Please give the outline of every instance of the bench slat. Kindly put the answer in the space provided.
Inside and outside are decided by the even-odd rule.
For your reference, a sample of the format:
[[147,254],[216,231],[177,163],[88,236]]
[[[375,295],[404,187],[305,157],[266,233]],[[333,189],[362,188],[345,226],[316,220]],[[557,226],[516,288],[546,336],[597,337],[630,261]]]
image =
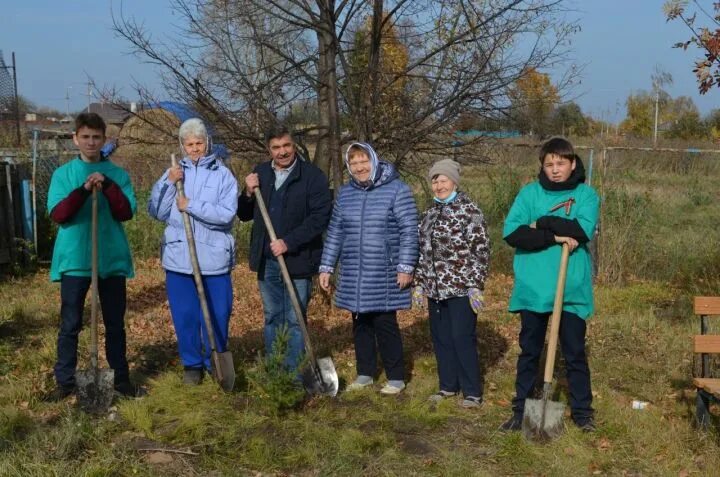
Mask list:
[[703,297],[697,296],[694,300],[694,313],[697,315],[720,315],[720,297]]
[[720,335],[695,335],[693,338],[694,349],[694,353],[707,353],[709,354],[720,353]]
[[693,383],[696,387],[704,390],[720,398],[720,379],[708,378],[694,378]]

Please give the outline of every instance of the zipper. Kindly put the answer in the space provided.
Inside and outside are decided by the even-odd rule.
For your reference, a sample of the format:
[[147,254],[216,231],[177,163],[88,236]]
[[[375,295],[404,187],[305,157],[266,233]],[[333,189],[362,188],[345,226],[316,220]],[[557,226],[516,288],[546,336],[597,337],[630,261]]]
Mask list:
[[357,285],[356,297],[356,301],[359,311],[360,299],[360,290],[362,274],[363,267],[362,266],[362,260],[363,254],[362,254],[364,223],[364,215],[367,197],[368,196],[367,191],[363,191],[363,200],[361,209],[360,224],[359,252],[358,280]]

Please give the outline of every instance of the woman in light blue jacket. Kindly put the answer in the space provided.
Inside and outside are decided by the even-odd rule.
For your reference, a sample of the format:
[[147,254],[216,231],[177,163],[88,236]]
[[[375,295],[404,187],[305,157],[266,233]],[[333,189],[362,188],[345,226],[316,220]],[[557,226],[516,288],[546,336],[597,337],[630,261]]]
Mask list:
[[[210,152],[211,142],[204,123],[195,117],[182,123],[179,132],[181,148],[185,156],[178,165],[169,168],[153,186],[148,211],[152,217],[166,223],[161,250],[162,265],[166,272],[166,285],[170,309],[177,337],[179,353],[184,367],[184,384],[200,384],[204,370],[211,370],[209,345],[197,291],[192,274],[192,266],[181,212],[187,212],[190,216],[201,274],[216,338],[217,352],[226,351],[233,296],[230,272],[234,265],[234,240],[231,230],[236,213],[238,189],[236,179],[220,158]],[[182,198],[175,193],[177,180],[183,180],[186,197]]]

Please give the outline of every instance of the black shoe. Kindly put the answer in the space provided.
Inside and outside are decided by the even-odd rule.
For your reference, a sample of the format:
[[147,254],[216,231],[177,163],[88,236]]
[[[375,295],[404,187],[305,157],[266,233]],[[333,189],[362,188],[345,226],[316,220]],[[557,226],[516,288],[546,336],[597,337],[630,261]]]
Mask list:
[[203,368],[184,368],[183,384],[190,385],[198,385],[202,382],[203,378]]
[[580,420],[574,421],[575,425],[585,433],[592,433],[598,430],[596,426],[593,418],[586,418]]
[[74,385],[68,386],[63,386],[59,385],[54,389],[45,395],[42,400],[46,402],[59,402],[74,394],[76,389]]
[[133,385],[130,381],[122,381],[115,384],[114,388],[116,393],[123,397],[132,398],[138,398],[147,395],[147,391],[143,388],[138,386]]
[[514,415],[500,426],[500,430],[506,432],[511,432],[520,431],[522,428],[522,415],[512,414]]

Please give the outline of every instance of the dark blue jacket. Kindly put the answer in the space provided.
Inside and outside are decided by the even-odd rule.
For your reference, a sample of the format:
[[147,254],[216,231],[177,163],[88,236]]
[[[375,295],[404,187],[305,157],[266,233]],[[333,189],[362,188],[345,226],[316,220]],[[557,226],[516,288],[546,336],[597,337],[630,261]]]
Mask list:
[[410,187],[399,179],[399,175],[392,164],[377,160],[376,154],[368,144],[358,144],[367,150],[373,162],[372,183],[368,186],[360,185],[353,179],[341,188],[335,203],[333,214],[328,230],[320,271],[332,272],[337,263],[340,269],[335,299],[338,307],[354,312],[379,312],[410,308],[410,289],[401,290],[396,283],[398,272],[413,273],[418,257],[418,214]]
[[[288,248],[285,257],[290,275],[294,278],[307,278],[317,273],[323,247],[322,236],[328,224],[332,209],[332,197],[326,176],[320,169],[308,162],[301,160],[298,155],[297,163],[283,185],[284,192],[279,223],[274,224],[277,237],[284,240]],[[262,217],[253,197],[248,197],[244,192],[239,195],[237,215],[241,221],[253,220],[250,245],[249,264],[252,271],[258,271],[262,261],[267,231]],[[261,193],[268,206],[275,181],[275,175],[270,160],[257,165],[253,172],[258,174]]]

